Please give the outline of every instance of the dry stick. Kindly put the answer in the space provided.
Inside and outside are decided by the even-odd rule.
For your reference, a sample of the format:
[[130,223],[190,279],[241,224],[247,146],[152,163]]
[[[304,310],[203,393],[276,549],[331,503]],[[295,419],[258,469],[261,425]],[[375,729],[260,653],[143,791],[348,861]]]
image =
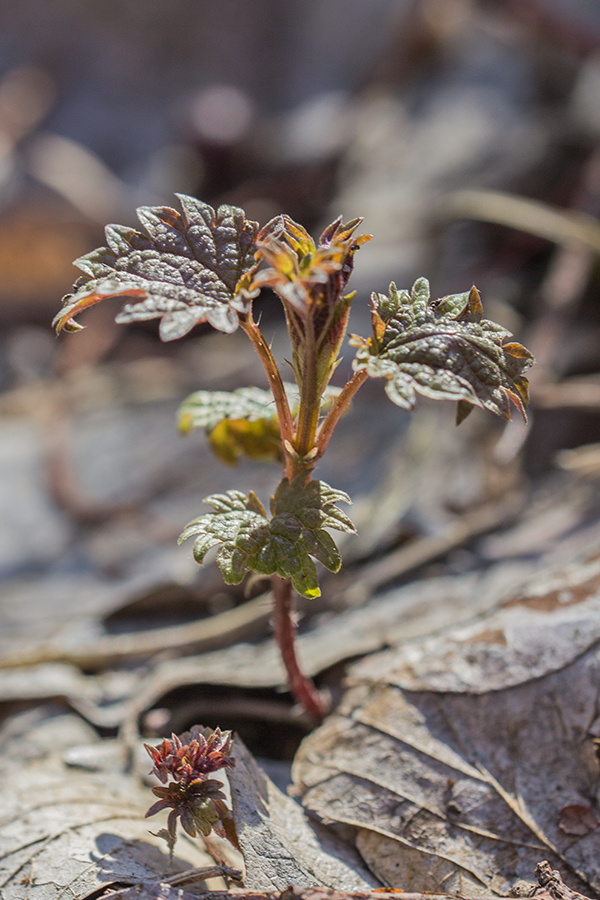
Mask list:
[[521,491],[514,491],[499,501],[495,500],[454,519],[438,534],[424,536],[391,551],[381,558],[364,564],[357,570],[351,570],[339,576],[329,598],[334,608],[340,605],[340,597],[345,600],[341,607],[363,605],[374,595],[396,580],[421,567],[444,557],[451,551],[482,535],[512,522],[522,510],[527,501]]
[[21,649],[11,655],[0,656],[0,669],[17,668],[51,662],[66,662],[85,668],[100,668],[117,663],[153,656],[167,650],[176,650],[200,653],[228,646],[237,641],[250,640],[264,635],[270,612],[267,595],[261,595],[242,605],[194,623],[163,628],[155,631],[99,637],[80,643],[76,648],[47,642],[30,648]]
[[271,578],[274,601],[273,623],[275,638],[280,649],[288,677],[290,690],[295,699],[299,702],[310,716],[318,723],[322,722],[326,714],[326,710],[313,682],[302,671],[299,665],[296,653],[296,625],[294,620],[293,599],[293,591],[290,579],[282,578],[275,574]]
[[[281,891],[273,889],[255,890],[234,887],[227,891],[207,891],[202,893],[203,900],[394,900],[400,895],[392,889],[366,890],[361,891],[339,890],[318,886],[309,887],[297,886],[290,886]],[[547,862],[543,861],[536,868],[536,874],[540,887],[536,889],[536,885],[527,883],[516,883],[529,888],[528,892],[517,896],[535,897],[535,900],[588,900],[587,897],[567,887],[556,870],[552,870]],[[104,895],[107,900],[152,900],[157,897],[157,883],[145,882]],[[408,892],[400,891],[401,900],[457,900],[457,895],[437,892]],[[479,900],[503,900],[487,895]]]

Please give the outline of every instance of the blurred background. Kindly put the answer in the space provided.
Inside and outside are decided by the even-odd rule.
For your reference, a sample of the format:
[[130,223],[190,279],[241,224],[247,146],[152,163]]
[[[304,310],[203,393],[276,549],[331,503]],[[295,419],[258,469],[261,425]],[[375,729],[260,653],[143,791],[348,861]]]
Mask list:
[[[199,387],[228,389],[264,381],[245,339],[200,329],[175,344],[160,344],[155,321],[126,327],[112,323],[119,304],[95,307],[82,318],[86,331],[56,338],[49,324],[76,276],[72,260],[103,243],[104,224],[135,224],[138,205],[176,204],[174,192],[190,193],[212,204],[235,203],[261,223],[285,211],[316,235],[332,218],[361,216],[374,239],[359,252],[352,286],[358,290],[349,331],[368,333],[368,294],[427,275],[437,296],[478,286],[487,312],[536,353],[530,431],[516,421],[507,426],[478,411],[456,432],[453,409],[424,402],[412,419],[385,400],[381,384],[367,385],[318,474],[354,494],[361,537],[347,549],[350,568],[440,533],[459,517],[550,485],[599,470],[600,396],[600,283],[600,6],[596,0],[132,0],[4,0],[0,24],[0,556],[0,643],[6,648],[48,641],[64,648],[95,635],[168,627],[227,610],[244,600],[243,590],[225,589],[211,568],[201,572],[174,540],[184,523],[199,514],[205,494],[233,487],[269,492],[278,475],[270,468],[244,462],[232,473],[213,459],[202,435],[178,436],[173,415],[184,396]],[[287,353],[278,304],[268,296],[259,300],[263,324],[281,361]],[[465,569],[474,559],[464,549],[445,559],[445,566]],[[390,583],[408,577],[403,567],[386,578]]]

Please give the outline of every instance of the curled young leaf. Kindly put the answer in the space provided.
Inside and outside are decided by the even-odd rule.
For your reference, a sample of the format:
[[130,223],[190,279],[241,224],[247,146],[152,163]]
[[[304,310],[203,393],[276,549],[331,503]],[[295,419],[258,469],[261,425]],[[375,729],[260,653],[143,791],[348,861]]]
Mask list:
[[191,730],[179,735],[172,734],[171,740],[165,738],[158,748],[148,744],[144,745],[153,762],[153,772],[164,785],[170,777],[179,783],[188,784],[222,768],[235,768],[235,759],[232,755],[233,740],[229,731],[222,732],[219,728],[212,730],[196,725]]
[[265,419],[274,419],[276,415],[275,403],[271,391],[253,387],[245,387],[231,392],[223,391],[196,391],[185,399],[179,409],[178,420],[180,429],[184,434],[199,428],[204,428],[210,431],[224,419],[256,422]]
[[510,400],[515,404],[524,417],[528,399],[528,382],[523,373],[533,364],[533,356],[520,344],[506,341],[510,333],[494,322],[482,318],[482,305],[477,289],[431,301],[427,279],[421,278],[414,284],[410,293],[390,285],[389,295],[373,294],[371,300],[373,337],[369,339],[354,337],[353,342],[358,349],[354,363],[355,370],[367,369],[369,376],[387,378],[386,391],[394,403],[406,409],[415,408],[417,393],[436,399],[449,399],[459,401],[458,421],[462,421],[475,405],[510,419]]
[[283,462],[284,458],[281,441],[279,427],[276,419],[263,419],[255,421],[251,421],[244,419],[223,419],[208,435],[210,447],[219,459],[226,464],[231,466],[236,465],[241,456],[259,462]]
[[258,224],[246,219],[242,209],[222,204],[216,211],[209,205],[186,195],[177,195],[182,207],[182,213],[168,207],[142,207],[137,214],[147,234],[122,226],[110,225],[105,229],[107,245],[74,261],[84,274],[75,285],[75,293],[65,298],[63,307],[53,321],[57,329],[78,330],[74,317],[83,310],[109,297],[137,300],[132,304],[128,304],[117,317],[117,322],[132,322],[161,317],[160,336],[165,342],[181,337],[202,321],[224,332],[234,332],[238,326],[238,314],[248,311],[251,298],[259,291],[251,287],[251,276],[257,265],[254,256]]
[[266,512],[254,494],[247,496],[236,490],[209,497],[205,500],[215,510],[191,522],[179,538],[180,543],[195,535],[194,557],[201,564],[208,549],[218,544],[217,562],[227,583],[238,584],[248,570],[265,575],[277,574],[284,578],[290,578],[295,589],[305,597],[318,597],[320,593],[314,557],[334,573],[341,567],[341,558],[334,541],[325,528],[354,533],[355,529],[350,519],[335,505],[339,502],[350,503],[350,497],[320,481],[304,483],[305,475],[299,475],[294,481],[282,480],[271,500],[271,520],[267,519]]
[[316,357],[316,380],[319,390],[327,384],[333,372],[346,329],[353,294],[343,294],[353,269],[355,252],[370,239],[369,235],[356,236],[355,232],[363,220],[358,218],[345,224],[340,217],[330,224],[321,235],[318,246],[303,228],[288,216],[278,216],[264,226],[257,238],[257,257],[263,259],[267,265],[259,271],[254,280],[255,286],[268,287],[275,291],[281,299],[285,310],[292,347],[292,361],[297,383],[303,383],[305,358]]
[[269,264],[257,276],[257,283],[272,288],[286,304],[290,304],[304,318],[320,309],[320,319],[329,314],[332,306],[339,301],[346,286],[353,268],[353,258],[356,250],[370,239],[369,235],[353,235],[363,220],[358,218],[344,225],[340,216],[323,231],[318,246],[303,227],[287,216],[283,215],[275,218],[264,227],[258,235],[257,244],[259,255]]
[[268,391],[249,386],[232,392],[218,391],[198,391],[187,397],[180,407],[178,415],[179,428],[184,434],[199,428],[205,428],[212,450],[226,464],[235,465],[241,456],[261,461],[280,461],[283,457],[280,434],[273,395]]

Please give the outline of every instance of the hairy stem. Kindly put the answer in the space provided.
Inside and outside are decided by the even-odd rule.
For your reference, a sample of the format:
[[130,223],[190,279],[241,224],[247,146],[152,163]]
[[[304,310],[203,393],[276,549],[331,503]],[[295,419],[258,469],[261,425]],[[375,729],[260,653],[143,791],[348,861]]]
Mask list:
[[296,449],[300,457],[305,457],[313,448],[317,430],[320,402],[319,387],[317,383],[317,357],[312,322],[308,320],[307,325],[305,342],[303,350],[303,367],[302,382],[299,386],[300,390],[300,406],[297,419],[296,440]]
[[281,375],[270,349],[259,328],[252,318],[251,312],[247,318],[240,316],[240,326],[251,340],[259,356],[268,379],[271,390],[273,394],[276,406],[283,449],[289,468],[290,460],[286,445],[292,445],[294,436],[294,424]]
[[281,653],[288,677],[289,688],[295,699],[317,723],[321,723],[326,715],[326,710],[313,682],[301,670],[296,653],[296,627],[293,616],[293,591],[290,579],[282,578],[276,574],[270,577],[274,598],[274,610],[273,621],[275,637]]
[[354,375],[347,383],[335,400],[320,427],[317,440],[318,453],[316,459],[322,456],[327,446],[335,428],[341,417],[347,409],[351,401],[362,385],[367,380],[368,376],[366,369],[362,369],[354,374]]

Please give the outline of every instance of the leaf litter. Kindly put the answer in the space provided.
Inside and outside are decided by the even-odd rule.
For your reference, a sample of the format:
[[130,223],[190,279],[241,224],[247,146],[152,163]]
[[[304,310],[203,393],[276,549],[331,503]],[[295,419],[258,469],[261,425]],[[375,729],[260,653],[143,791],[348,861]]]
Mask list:
[[236,743],[236,768],[229,776],[232,788],[232,803],[239,839],[246,865],[245,888],[268,890],[276,888],[283,889],[291,885],[306,887],[321,885],[342,890],[363,890],[379,885],[363,866],[357,853],[343,841],[316,822],[310,820],[300,806],[276,788],[238,739]]
[[87,896],[115,885],[135,884],[139,881],[161,881],[196,868],[214,865],[214,861],[199,842],[181,841],[172,865],[162,843],[149,832],[143,818],[149,794],[140,779],[128,772],[122,745],[115,741],[100,741],[95,732],[80,719],[56,704],[43,706],[12,718],[0,732],[0,755],[4,770],[12,773],[3,786],[3,806],[0,821],[0,889],[3,900],[55,900]]
[[[561,552],[557,548],[506,577],[513,560],[487,573],[430,579],[395,590],[362,609],[350,610],[303,637],[305,648],[320,635],[321,648],[308,668],[319,672],[327,645],[339,659],[339,634],[353,635],[342,651],[351,655],[380,632],[374,646],[397,645],[367,657],[350,670],[351,687],[338,711],[304,743],[295,766],[308,816],[320,818],[326,827],[337,824],[356,830],[356,845],[369,869],[384,883],[410,890],[440,890],[467,895],[505,894],[516,876],[528,877],[539,859],[548,858],[583,891],[599,882],[592,855],[597,837],[585,808],[595,809],[595,737],[600,735],[596,719],[599,566],[595,530],[582,530],[589,548],[576,556],[562,549],[566,561],[552,572],[547,561]],[[157,661],[141,681],[134,678],[113,710],[113,724],[153,706],[167,689],[208,679],[217,684],[245,683],[251,671],[260,676],[257,683],[282,683],[283,677],[274,650],[271,661],[264,644],[237,646],[187,659]],[[256,878],[263,879],[267,857],[273,860],[271,878],[298,869],[308,886],[316,876],[290,837],[290,815],[302,813],[295,802],[277,793],[248,756],[252,777],[236,772],[234,796],[246,795],[247,810],[236,813],[240,822],[254,810],[254,819],[240,839]],[[73,706],[86,712],[80,675],[75,669],[70,689]],[[30,670],[37,680],[55,678],[54,691],[67,694],[63,672]],[[267,855],[258,833],[266,830],[278,849]],[[437,607],[443,614],[435,635],[426,616]],[[129,819],[114,831],[129,841]],[[39,790],[34,760],[31,783],[36,800]],[[94,773],[94,798],[106,792]],[[88,710],[106,701],[90,693]],[[582,532],[571,535],[571,547],[583,542]],[[44,765],[44,796],[52,785]],[[135,800],[141,816],[147,796]],[[453,613],[463,617],[463,624],[452,626]],[[350,619],[356,619],[353,631],[344,631]],[[585,834],[573,834],[584,822]]]
[[409,890],[444,890],[467,895],[506,894],[515,878],[525,878],[544,857],[583,892],[600,888],[594,811],[597,807],[600,655],[600,567],[597,547],[577,562],[533,577],[506,600],[501,609],[432,636],[406,642],[364,659],[349,670],[350,686],[338,710],[302,744],[294,764],[294,777],[305,808],[324,822],[354,829],[356,845],[369,868],[386,884]]

